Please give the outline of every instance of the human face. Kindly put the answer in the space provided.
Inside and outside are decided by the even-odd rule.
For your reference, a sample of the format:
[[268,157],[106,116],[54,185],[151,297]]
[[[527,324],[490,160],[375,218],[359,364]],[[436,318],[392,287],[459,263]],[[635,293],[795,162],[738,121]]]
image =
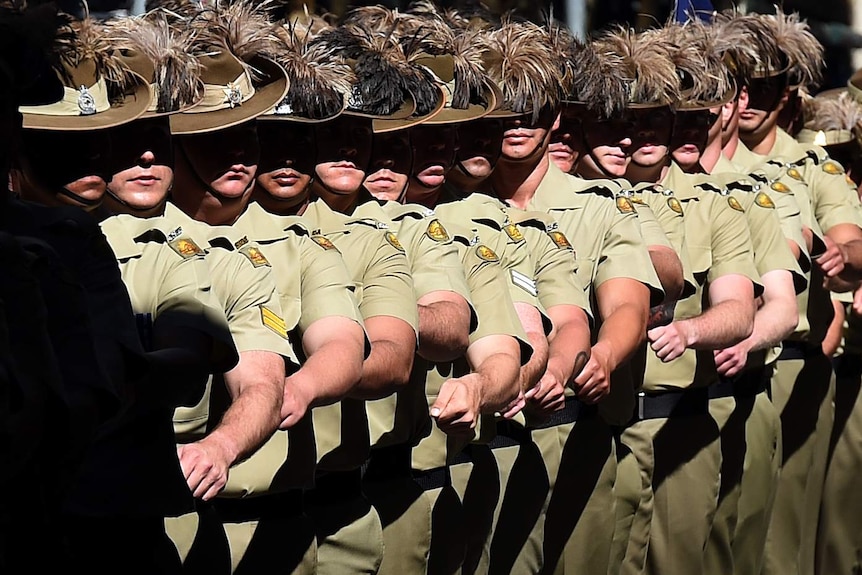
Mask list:
[[254,120],[239,125],[207,133],[179,136],[178,141],[189,164],[200,179],[214,195],[227,199],[238,199],[250,191],[254,182],[260,155],[260,149]]
[[716,138],[720,127],[720,115],[717,108],[712,110],[677,111],[671,143],[672,155],[675,161],[686,171],[696,166],[708,142],[711,131]]
[[501,157],[510,161],[522,161],[529,160],[545,152],[548,141],[548,136],[556,117],[556,112],[544,109],[534,123],[531,113],[504,119],[503,138],[501,149]]
[[607,176],[616,178],[624,176],[631,159],[630,150],[633,143],[630,134],[634,131],[631,121],[626,118],[622,118],[603,120],[592,117],[584,117],[583,126],[585,142],[589,149],[589,154],[581,160],[586,174]]
[[446,176],[454,165],[458,142],[458,134],[454,125],[419,125],[410,129],[410,135],[413,154],[413,167],[411,177],[415,182],[427,189],[437,189],[445,183]]
[[312,124],[286,121],[258,121],[257,128],[261,151],[261,157],[257,177],[258,189],[278,200],[292,200],[299,197],[303,197],[311,182],[314,170],[315,150],[314,128]]
[[475,120],[457,124],[458,140],[459,147],[456,156],[457,165],[464,174],[476,180],[484,180],[490,175],[500,156],[503,138],[503,120],[496,118],[486,118]]
[[153,209],[165,201],[173,181],[173,153],[168,116],[139,119],[127,124],[111,129],[113,145],[110,161],[113,173],[112,179],[108,184],[109,194],[120,203],[138,211]]
[[783,75],[776,77],[751,80],[750,84],[741,89],[747,99],[747,105],[745,109],[740,109],[739,118],[739,129],[741,133],[750,134],[756,137],[767,134],[777,125],[780,113],[787,100],[789,91],[786,86],[786,79]]
[[342,115],[331,121],[315,125],[315,134],[317,145],[317,159],[315,169],[317,180],[322,186],[333,193],[341,195],[352,195],[360,189],[365,178],[370,159],[372,143],[372,119],[347,115]]
[[101,203],[107,187],[108,159],[111,153],[111,138],[105,129],[87,132],[61,132],[30,130],[22,130],[22,148],[24,152],[27,179],[47,188],[47,193],[55,195],[54,201],[74,205],[88,209],[94,209]]
[[572,174],[580,156],[586,151],[583,145],[583,131],[579,112],[565,107],[560,114],[552,132],[548,152],[550,158],[561,171]]
[[661,108],[633,108],[627,111],[627,116],[631,122],[632,127],[631,138],[631,162],[636,165],[647,168],[657,166],[665,161],[673,129],[674,115],[668,107]]
[[395,130],[388,132],[374,134],[373,138],[372,153],[369,171],[371,172],[365,180],[363,185],[376,199],[387,201],[399,201],[406,187],[412,167],[412,152],[408,130]]

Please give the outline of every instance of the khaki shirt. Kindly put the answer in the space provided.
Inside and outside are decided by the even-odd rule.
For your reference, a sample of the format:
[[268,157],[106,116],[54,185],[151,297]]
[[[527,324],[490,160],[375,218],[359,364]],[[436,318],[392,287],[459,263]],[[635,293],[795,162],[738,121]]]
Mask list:
[[[565,174],[550,162],[548,170],[530,203],[529,208],[549,213],[559,224],[559,228],[573,244],[578,269],[579,282],[587,289],[595,321],[592,340],[596,340],[601,319],[596,299],[596,290],[605,281],[615,278],[629,278],[640,282],[650,288],[652,306],[664,300],[664,293],[647,250],[634,206],[628,198],[615,198],[620,185],[610,180],[586,180]],[[621,423],[629,420],[634,409],[634,390],[637,384],[624,366],[617,374],[609,396],[599,404],[600,413],[610,423]]]
[[[507,335],[515,337],[519,342],[521,349],[521,364],[526,364],[533,353],[511,299],[508,274],[499,257],[470,230],[459,225],[446,222],[446,228],[458,250],[478,319],[478,326],[470,333],[470,344],[489,335]],[[412,469],[425,471],[442,467],[453,462],[453,458],[472,442],[485,443],[495,436],[495,417],[483,414],[472,436],[447,436],[435,424],[430,424],[430,432],[412,451]],[[443,384],[449,379],[468,375],[472,370],[465,358],[451,363],[423,363],[425,374],[426,413],[436,400]]]
[[[389,316],[401,319],[418,332],[418,314],[415,291],[405,250],[398,237],[387,224],[373,218],[351,217],[335,212],[320,199],[309,204],[302,216],[310,225],[314,234],[323,236],[338,248],[350,273],[363,320],[378,316]],[[366,402],[347,399],[335,404],[314,409],[313,413],[318,455],[318,469],[324,472],[355,469],[362,465],[368,457],[373,435],[378,439],[385,433],[400,434],[402,429],[394,430],[394,411],[390,409],[376,410],[368,408],[366,416]],[[403,437],[409,436],[411,431],[404,428]]]
[[[707,297],[704,291],[707,284],[724,275],[737,274],[748,277],[755,285],[755,296],[760,293],[759,276],[755,267],[750,235],[743,208],[737,208],[738,201],[700,188],[700,183],[710,185],[710,176],[704,175],[690,176],[685,173],[674,162],[661,184],[673,190],[683,209],[687,244],[698,288],[695,294],[678,302],[674,311],[674,321],[699,316],[704,310],[702,303]],[[664,364],[650,348],[647,353],[646,370],[643,387],[646,392],[653,392],[707,386],[719,380],[715,369],[712,350],[698,351],[687,348],[680,357]]]
[[[212,280],[213,291],[223,306],[230,330],[238,351],[267,351],[280,354],[291,364],[298,365],[298,359],[288,338],[289,328],[285,322],[280,299],[271,267],[263,252],[256,244],[249,243],[237,246],[217,228],[194,220],[168,202],[163,217],[175,227],[168,237],[182,253],[205,253]],[[208,421],[218,421],[230,402],[221,374],[215,374],[208,385],[208,391],[195,407],[176,409],[174,416],[175,432],[180,443],[188,443],[199,439],[206,434]]]

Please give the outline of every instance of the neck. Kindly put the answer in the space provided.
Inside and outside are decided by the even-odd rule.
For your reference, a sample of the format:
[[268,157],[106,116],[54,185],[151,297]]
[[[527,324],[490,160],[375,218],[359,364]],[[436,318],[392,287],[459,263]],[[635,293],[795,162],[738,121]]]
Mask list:
[[327,204],[329,208],[336,212],[346,215],[352,214],[358,202],[359,190],[349,195],[336,194],[317,182],[313,182],[311,188],[311,196],[318,198]]
[[418,204],[430,209],[432,209],[438,204],[441,193],[442,187],[430,189],[423,186],[415,185],[408,183],[406,192],[402,197],[401,203],[409,203]]
[[195,172],[185,159],[183,154],[178,154],[175,170],[175,182],[171,196],[171,202],[193,219],[212,225],[231,225],[236,221],[245,209],[254,188],[254,179],[249,188],[241,195],[235,198],[227,198],[215,195],[207,185]]
[[749,149],[754,152],[761,155],[769,155],[773,148],[777,139],[777,134],[778,128],[777,125],[772,127],[769,131],[760,138],[752,137],[741,134],[740,137]]
[[732,131],[729,136],[727,141],[722,148],[722,152],[725,157],[729,159],[732,159],[736,152],[738,148],[740,140],[739,137],[738,129]]
[[268,213],[285,216],[296,215],[305,208],[309,200],[309,187],[295,197],[287,199],[282,199],[276,198],[266,192],[261,188],[257,188],[252,195],[252,201],[256,202]]
[[103,202],[98,211],[99,213],[106,214],[105,217],[112,215],[125,214],[144,219],[163,215],[167,199],[166,195],[158,204],[152,207],[139,209],[134,208],[121,200],[111,192],[110,187],[106,193]]
[[526,209],[535,194],[538,187],[549,168],[549,158],[543,151],[535,162],[520,162],[510,161],[505,158],[499,160],[489,179],[490,187],[496,197],[520,209]]
[[633,184],[640,183],[658,183],[664,176],[666,168],[670,162],[669,156],[666,156],[663,161],[651,166],[642,166],[632,161],[627,168],[625,177]]
[[451,184],[454,188],[466,195],[476,191],[481,184],[486,179],[480,179],[474,178],[466,174],[457,164],[447,175],[447,182]]
[[720,135],[708,143],[701,156],[699,163],[705,172],[712,173],[721,156],[722,152],[721,138]]

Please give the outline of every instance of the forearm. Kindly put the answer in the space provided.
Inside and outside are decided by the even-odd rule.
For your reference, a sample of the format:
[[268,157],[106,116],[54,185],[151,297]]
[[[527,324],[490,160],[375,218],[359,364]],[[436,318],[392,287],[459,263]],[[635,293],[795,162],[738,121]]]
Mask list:
[[280,415],[282,400],[281,386],[263,384],[246,386],[239,395],[235,398],[214,430],[200,441],[204,442],[217,443],[228,457],[232,466],[249,455],[263,443],[278,427],[281,420]]
[[308,408],[334,403],[346,397],[359,382],[362,375],[363,363],[361,346],[357,352],[353,341],[346,341],[339,339],[334,339],[317,348],[297,372],[286,378],[285,386],[293,386],[302,397],[308,398]]
[[518,357],[505,353],[496,353],[486,358],[475,372],[479,376],[479,380],[482,387],[481,391],[480,412],[484,414],[492,414],[504,409],[519,393],[520,362]]
[[402,347],[389,340],[372,341],[371,353],[363,363],[361,379],[351,391],[350,396],[357,399],[371,400],[383,398],[404,388],[409,382],[413,359],[413,353],[405,353]]
[[424,358],[434,362],[445,362],[452,361],[464,354],[469,344],[470,316],[469,308],[465,301],[463,306],[450,301],[437,301],[427,305],[419,305],[419,348],[418,353]]
[[646,337],[647,311],[644,306],[638,303],[624,303],[619,305],[604,319],[597,336],[593,349],[599,349],[605,352],[609,362],[609,371],[613,371],[630,358],[644,341]]
[[745,340],[748,346],[749,351],[755,351],[769,348],[784,340],[791,334],[798,324],[798,314],[795,301],[774,300],[765,302],[761,308],[756,311],[751,335]]
[[862,279],[862,239],[855,239],[843,243],[842,246],[846,254],[845,265],[844,269],[839,275],[840,278],[848,282],[856,282]]
[[681,262],[677,254],[671,250],[663,246],[650,246],[649,251],[651,261],[665,293],[665,302],[670,302],[678,300],[682,293],[684,285],[683,270]]
[[585,320],[581,323],[571,321],[559,325],[555,331],[554,336],[549,343],[549,355],[547,363],[547,370],[559,375],[562,382],[570,382],[583,366],[589,357],[591,347],[589,326]]
[[525,391],[528,390],[536,385],[547,368],[547,364],[549,359],[549,345],[546,337],[543,332],[529,331],[527,333],[528,339],[533,349],[533,353],[529,361],[520,367],[520,381],[521,389]]
[[721,349],[735,345],[752,334],[754,316],[754,299],[749,301],[737,300],[727,300],[710,307],[698,316],[679,321],[687,336],[688,347],[694,349],[712,350]]

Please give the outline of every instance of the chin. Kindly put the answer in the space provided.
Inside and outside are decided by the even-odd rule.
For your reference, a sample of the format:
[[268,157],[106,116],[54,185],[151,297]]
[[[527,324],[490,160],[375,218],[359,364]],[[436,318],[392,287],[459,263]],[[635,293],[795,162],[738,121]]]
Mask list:
[[249,188],[250,180],[235,180],[228,183],[222,183],[216,182],[211,185],[211,189],[216,192],[219,196],[230,199],[237,199],[242,197]]

